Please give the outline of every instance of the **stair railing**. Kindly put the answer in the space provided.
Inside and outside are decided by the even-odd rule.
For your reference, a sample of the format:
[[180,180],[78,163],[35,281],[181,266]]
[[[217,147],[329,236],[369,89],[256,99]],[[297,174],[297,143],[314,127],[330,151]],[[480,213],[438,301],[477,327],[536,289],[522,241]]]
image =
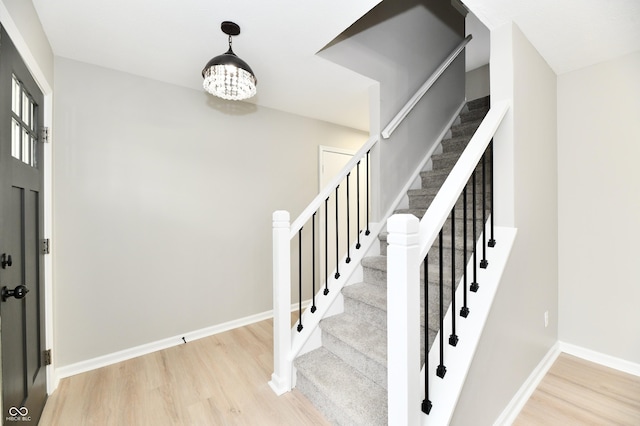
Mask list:
[[[352,252],[357,251],[365,253],[375,240],[379,229],[370,229],[371,186],[370,182],[371,152],[380,139],[375,136],[369,139],[343,168],[291,224],[288,211],[273,212],[274,370],[269,384],[278,395],[291,390],[293,386],[293,361],[317,330],[317,325],[332,305],[349,277],[360,263],[351,261]],[[291,295],[293,282],[297,285],[298,293],[296,323],[292,329],[292,314]],[[305,292],[311,294],[311,304],[303,310],[303,296]]]
[[[439,265],[438,277],[439,305],[438,319],[439,335],[431,348],[439,362],[435,369],[436,377],[444,378],[446,371],[444,352],[444,314],[443,289],[444,273],[442,259],[446,255],[443,251],[443,228],[448,218],[455,215],[456,203],[462,197],[464,236],[463,259],[465,270],[471,271],[473,281],[469,287],[470,291],[478,291],[479,285],[476,280],[476,266],[487,268],[486,246],[493,247],[496,243],[493,237],[493,193],[488,199],[486,185],[492,186],[492,139],[509,107],[508,102],[500,102],[492,107],[479,127],[421,220],[412,215],[405,214],[392,216],[387,223],[388,236],[387,267],[388,410],[389,421],[399,424],[419,424],[423,415],[428,414],[438,401],[431,402],[429,392],[429,376],[434,365],[429,366],[429,313],[428,294],[429,286],[428,255],[437,238]],[[482,259],[478,260],[475,247],[470,261],[471,265],[467,270],[466,223],[467,186],[472,187],[473,234],[472,238],[474,248],[479,238],[478,246],[482,251]],[[425,296],[425,333],[422,337],[425,347],[424,389],[421,389],[420,364],[420,293],[421,269],[424,274]],[[455,288],[458,280],[455,276],[455,264],[451,266],[452,303],[449,345],[456,346],[460,337],[456,335]],[[466,297],[467,279],[466,272],[463,277],[463,305],[459,315],[465,319],[470,313]],[[450,221],[452,246],[451,257],[455,262],[455,216]],[[482,199],[480,203],[476,198],[476,176],[479,172],[482,180]],[[486,230],[486,205],[490,205],[491,230]],[[476,233],[476,219],[481,220],[483,225],[482,238]],[[476,218],[477,205],[481,206],[482,218]],[[490,241],[486,242],[486,233],[490,232]]]
[[470,34],[452,51],[442,63],[423,84],[402,108],[383,130],[381,134],[384,139],[388,139],[394,131],[412,110],[432,86],[458,56],[462,53],[466,46],[472,40],[472,35]]

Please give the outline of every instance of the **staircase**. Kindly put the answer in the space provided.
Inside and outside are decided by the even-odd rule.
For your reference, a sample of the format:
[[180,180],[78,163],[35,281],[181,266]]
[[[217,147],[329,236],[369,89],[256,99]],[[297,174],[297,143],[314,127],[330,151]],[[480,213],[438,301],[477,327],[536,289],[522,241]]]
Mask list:
[[[386,309],[387,287],[386,232],[380,234],[380,255],[367,257],[362,260],[363,272],[363,282],[344,287],[342,293],[344,300],[344,313],[323,319],[320,323],[322,334],[322,346],[297,358],[294,363],[297,370],[297,387],[332,423],[344,425],[387,425],[387,316]],[[432,170],[421,172],[422,188],[408,191],[409,208],[396,213],[411,213],[421,218],[489,109],[489,98],[483,98],[467,103],[450,131],[449,137],[441,141],[442,153],[432,156]],[[438,324],[438,240],[429,253],[429,325]],[[456,276],[460,278],[463,267],[462,205],[456,205],[456,248]],[[451,286],[451,250],[446,250],[443,258],[445,307],[450,304]],[[451,247],[450,218],[443,230],[443,247]],[[429,348],[437,333],[438,329],[429,329]],[[480,209],[477,224],[479,234],[482,225]],[[468,240],[468,258],[474,241]],[[477,200],[476,206],[481,207],[481,200]],[[469,216],[468,226],[473,225]],[[424,363],[424,352],[420,360]],[[421,310],[424,319],[424,305]]]

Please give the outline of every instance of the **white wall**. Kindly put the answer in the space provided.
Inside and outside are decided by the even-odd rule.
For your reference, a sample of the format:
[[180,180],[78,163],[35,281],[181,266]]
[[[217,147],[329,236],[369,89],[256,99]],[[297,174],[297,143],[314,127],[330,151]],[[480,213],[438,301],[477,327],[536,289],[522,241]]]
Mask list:
[[[449,3],[426,0],[403,0],[391,2],[382,2],[347,30],[327,48],[320,52],[320,56],[356,71],[379,82],[379,117],[371,119],[371,123],[379,123],[384,128],[464,37],[464,19]],[[373,177],[379,184],[380,213],[385,213],[455,111],[464,99],[464,87],[460,83],[464,78],[464,55],[461,55],[438,81],[388,140],[382,140],[375,155],[379,164],[379,176]]]
[[271,259],[271,218],[273,210],[290,210],[293,219],[317,193],[317,162],[318,144],[356,149],[368,138],[362,132],[245,103],[224,102],[199,92],[61,58],[55,58],[54,228],[56,232],[55,273],[55,352],[59,367],[269,310],[272,306]]
[[[556,76],[544,60],[516,26],[508,25],[492,32],[492,101],[494,89],[499,98],[511,92],[513,97],[513,134],[495,138],[496,149],[508,152],[512,157],[513,169],[504,168],[504,161],[495,163],[495,180],[508,179],[513,180],[513,193],[498,193],[496,202],[505,203],[499,197],[510,197],[506,201],[513,204],[513,222],[518,231],[513,249],[451,424],[456,425],[489,425],[493,423],[531,372],[557,340],[558,314],[557,142],[556,107]],[[544,311],[549,311],[550,325],[544,328]],[[513,85],[505,73],[509,73],[509,63],[513,68]],[[499,144],[510,144],[511,148],[504,150]],[[488,249],[489,268],[491,266],[491,249]],[[509,222],[512,217],[506,216],[503,221]]]
[[637,165],[640,154],[640,51],[620,58],[558,76],[559,245],[560,276],[560,340],[627,361],[640,363],[640,269],[640,170]]

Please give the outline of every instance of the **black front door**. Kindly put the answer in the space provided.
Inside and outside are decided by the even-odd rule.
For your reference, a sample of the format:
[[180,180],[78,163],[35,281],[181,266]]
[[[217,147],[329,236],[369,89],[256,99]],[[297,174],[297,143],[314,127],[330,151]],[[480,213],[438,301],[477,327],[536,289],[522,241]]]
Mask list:
[[37,424],[46,400],[46,378],[44,354],[44,277],[42,248],[43,228],[43,174],[41,133],[43,126],[43,96],[4,29],[0,27],[0,290],[0,321],[2,376],[2,417],[4,425]]

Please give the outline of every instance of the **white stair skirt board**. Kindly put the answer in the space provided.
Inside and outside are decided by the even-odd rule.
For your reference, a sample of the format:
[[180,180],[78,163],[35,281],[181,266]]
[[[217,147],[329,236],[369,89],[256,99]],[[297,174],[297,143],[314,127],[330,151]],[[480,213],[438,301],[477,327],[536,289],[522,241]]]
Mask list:
[[[131,359],[140,356],[183,344],[184,344],[183,337],[188,342],[200,339],[265,320],[273,317],[273,311],[271,310],[197,330],[130,348],[65,366],[56,369],[56,377],[58,382],[61,379]],[[298,304],[296,303],[291,305],[291,312],[298,311]],[[303,302],[303,311],[311,303],[311,299]]]
[[[422,413],[422,425],[445,425],[449,424],[465,382],[468,371],[472,362],[502,276],[510,255],[517,233],[516,228],[495,227],[494,233],[497,243],[495,247],[489,249],[490,267],[486,269],[478,268],[477,273],[477,282],[485,283],[477,293],[469,292],[468,297],[469,305],[473,306],[473,317],[467,320],[461,319],[456,321],[456,333],[462,337],[455,348],[447,344],[448,336],[445,340],[444,355],[446,365],[453,366],[448,369],[444,379],[437,377],[435,366],[439,365],[439,335],[443,330],[439,331],[429,352],[429,363],[430,369],[429,378],[430,398],[434,404],[428,416]],[[451,334],[451,307],[448,308],[444,321],[444,332],[446,337]],[[459,285],[456,291],[456,300],[462,301],[463,286]],[[422,391],[421,400],[424,399],[424,365],[421,372],[421,387]],[[468,276],[472,276],[473,262],[469,262],[467,269]],[[478,246],[482,245],[482,236],[480,234]]]

